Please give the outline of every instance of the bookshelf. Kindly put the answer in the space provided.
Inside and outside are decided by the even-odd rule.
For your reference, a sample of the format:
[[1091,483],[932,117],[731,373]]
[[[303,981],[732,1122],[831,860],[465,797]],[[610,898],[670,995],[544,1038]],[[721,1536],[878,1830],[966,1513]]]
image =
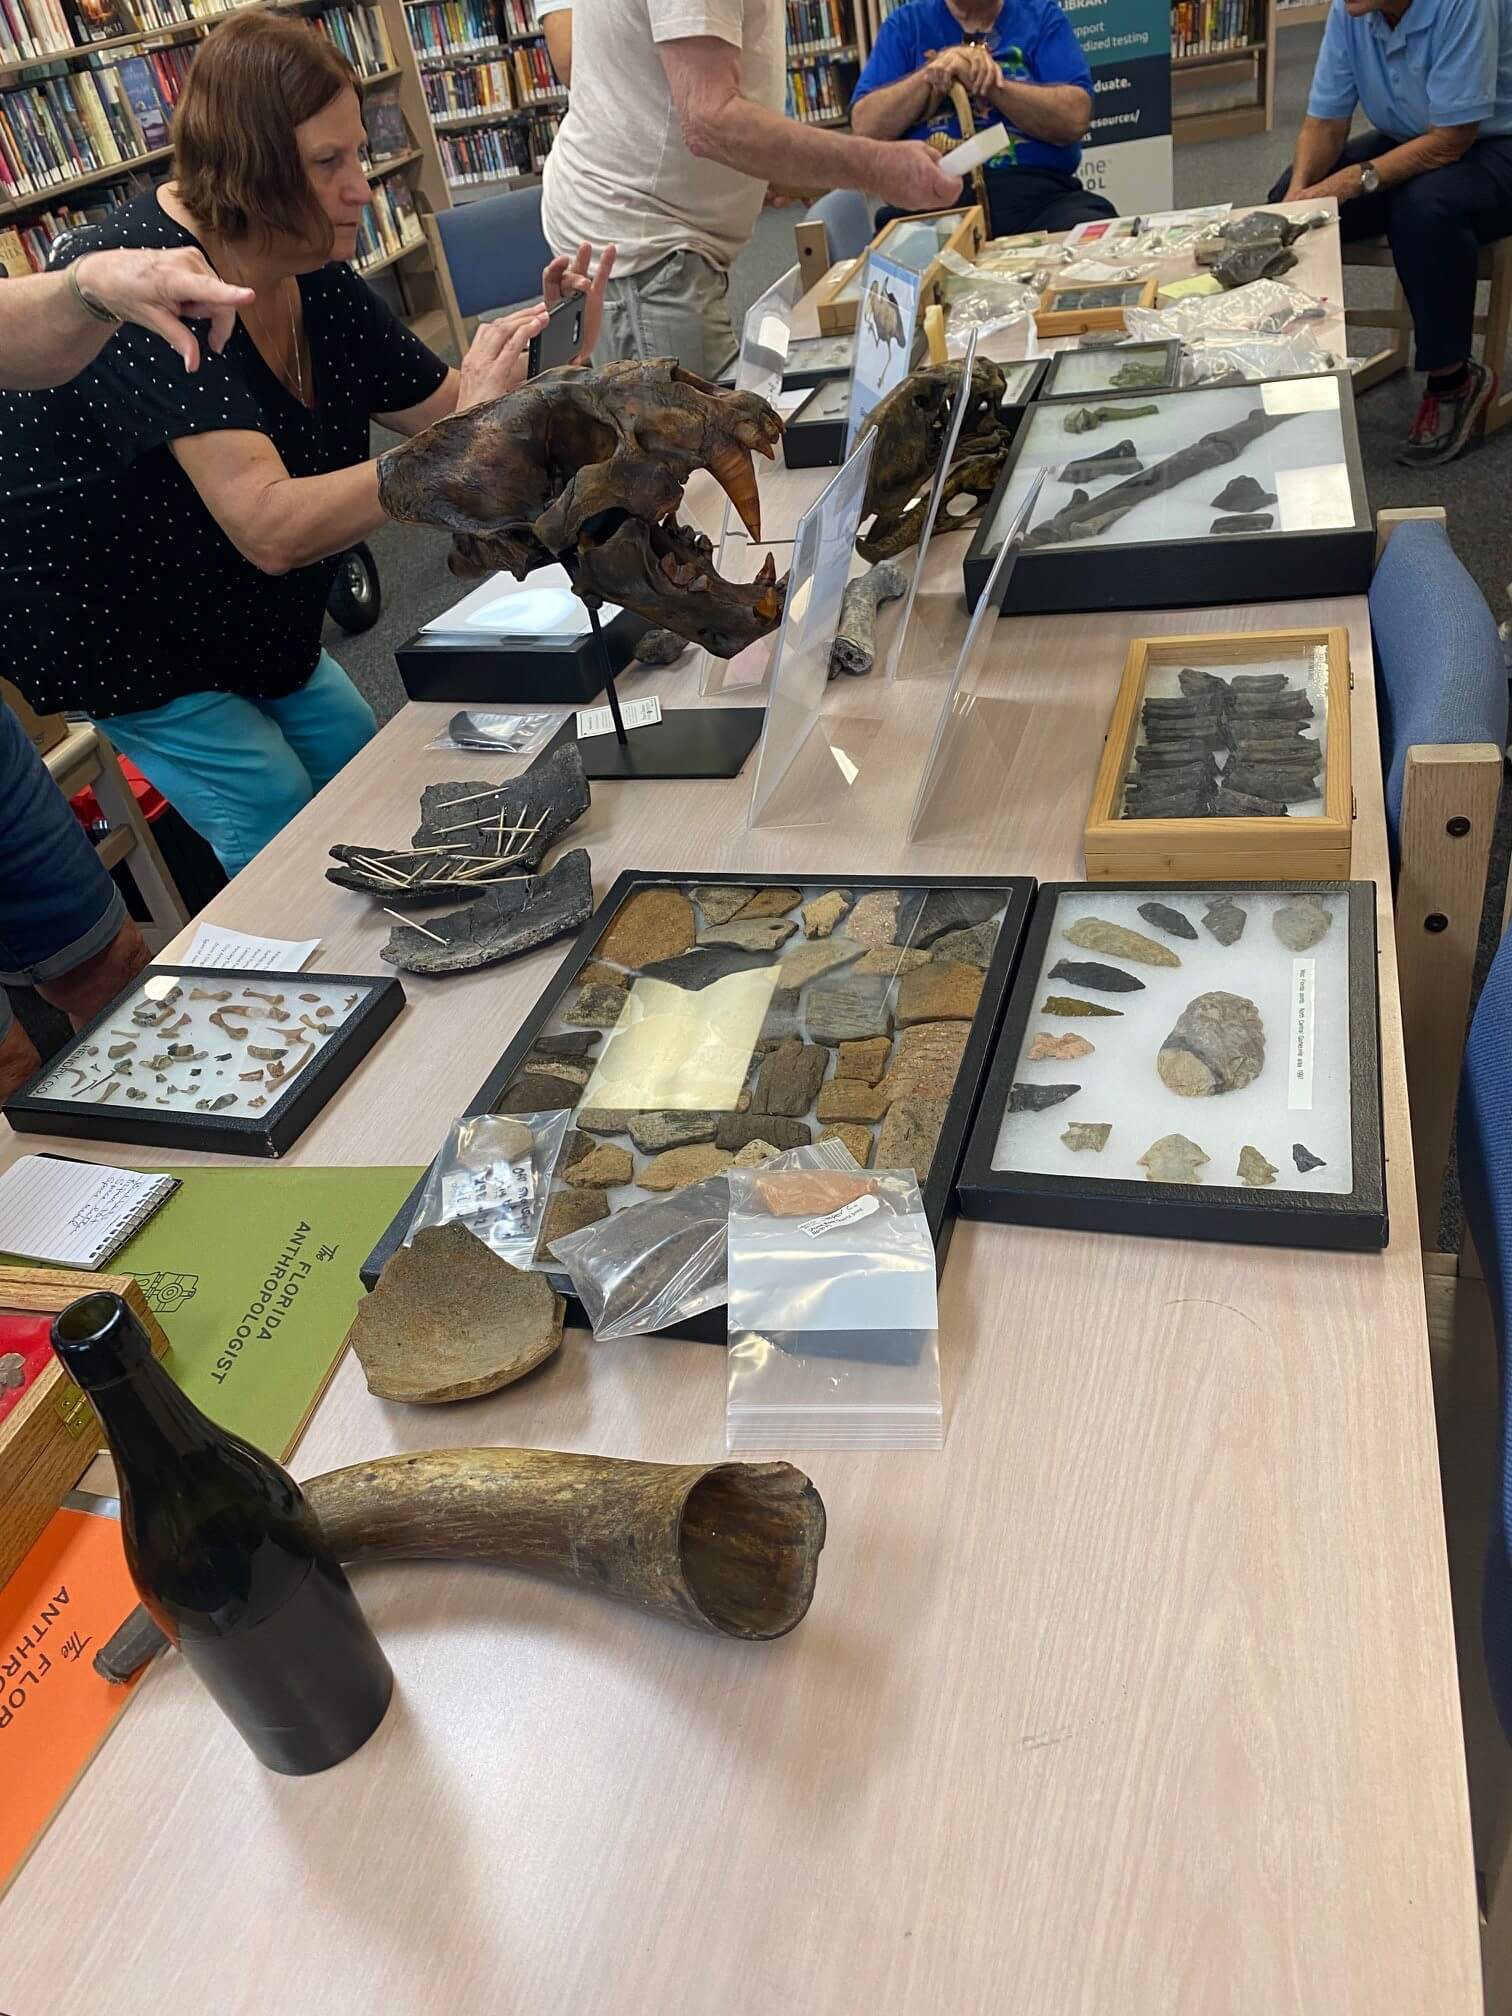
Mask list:
[[1171,9],[1172,39],[1172,135],[1177,143],[1212,140],[1271,130],[1274,117],[1277,0],[1174,0]]
[[[387,275],[382,292],[427,341],[445,336],[444,310],[422,221],[423,208],[447,207],[449,198],[397,0],[241,0],[218,6],[211,0],[66,0],[0,0],[0,271],[18,273],[39,268],[58,233],[97,218],[145,188],[172,157],[167,128],[196,46],[219,22],[255,7],[286,7],[307,17],[349,57],[361,81],[370,140],[369,171],[374,193],[354,267],[368,279]],[[143,24],[121,34],[107,31],[134,21]]]

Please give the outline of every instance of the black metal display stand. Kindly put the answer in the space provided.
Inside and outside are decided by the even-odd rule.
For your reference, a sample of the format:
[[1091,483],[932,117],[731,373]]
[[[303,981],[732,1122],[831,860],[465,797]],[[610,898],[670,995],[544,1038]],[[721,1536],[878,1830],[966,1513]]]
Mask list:
[[765,709],[712,707],[666,711],[659,722],[626,731],[616,690],[614,668],[601,626],[597,598],[583,597],[615,732],[579,738],[574,717],[570,714],[548,748],[575,741],[581,749],[586,777],[593,781],[621,779],[732,778],[739,774],[761,734]]

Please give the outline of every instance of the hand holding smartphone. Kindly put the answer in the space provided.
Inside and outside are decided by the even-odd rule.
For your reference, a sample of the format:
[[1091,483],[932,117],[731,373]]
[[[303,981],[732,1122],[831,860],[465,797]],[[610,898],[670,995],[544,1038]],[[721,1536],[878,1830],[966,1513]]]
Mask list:
[[582,294],[573,293],[567,295],[548,310],[548,325],[528,343],[527,380],[533,379],[542,371],[571,363],[582,347],[584,307]]

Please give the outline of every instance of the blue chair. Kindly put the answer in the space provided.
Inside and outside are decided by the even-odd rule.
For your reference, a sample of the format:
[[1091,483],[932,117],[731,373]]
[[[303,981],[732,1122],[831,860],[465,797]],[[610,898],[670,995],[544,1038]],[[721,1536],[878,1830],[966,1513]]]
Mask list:
[[1388,827],[1396,885],[1396,935],[1420,1224],[1424,1246],[1436,1247],[1442,1183],[1452,1137],[1454,1107],[1507,731],[1507,673],[1495,621],[1478,588],[1451,548],[1441,512],[1432,518],[1380,519],[1385,544],[1369,591]]
[[449,325],[460,356],[471,339],[465,323],[480,315],[539,299],[542,269],[552,256],[541,226],[541,190],[533,187],[461,204],[427,217],[426,224],[435,251]]
[[826,228],[828,253],[827,265],[856,256],[869,245],[874,234],[872,209],[866,198],[857,191],[841,189],[829,192],[811,204],[800,221],[804,225],[821,224]]

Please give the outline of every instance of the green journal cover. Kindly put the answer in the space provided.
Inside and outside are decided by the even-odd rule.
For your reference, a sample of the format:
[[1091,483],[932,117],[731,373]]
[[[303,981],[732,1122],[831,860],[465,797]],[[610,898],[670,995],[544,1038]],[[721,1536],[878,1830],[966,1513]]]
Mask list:
[[134,1274],[173,1347],[166,1364],[189,1397],[214,1420],[280,1459],[291,1453],[339,1360],[346,1334],[362,1294],[357,1269],[423,1171],[416,1167],[227,1169],[175,1167],[182,1186],[115,1257],[110,1271]]

